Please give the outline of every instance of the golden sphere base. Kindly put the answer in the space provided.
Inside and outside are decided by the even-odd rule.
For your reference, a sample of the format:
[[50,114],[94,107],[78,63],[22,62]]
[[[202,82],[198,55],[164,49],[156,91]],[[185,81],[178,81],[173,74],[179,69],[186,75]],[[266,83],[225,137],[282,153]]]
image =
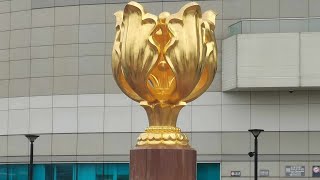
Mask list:
[[181,133],[181,129],[176,127],[168,126],[151,126],[146,129],[144,133],[140,134],[140,135],[137,140],[137,147],[141,147],[141,146],[145,147],[152,146],[176,146],[189,147],[189,142],[188,138],[185,134]]

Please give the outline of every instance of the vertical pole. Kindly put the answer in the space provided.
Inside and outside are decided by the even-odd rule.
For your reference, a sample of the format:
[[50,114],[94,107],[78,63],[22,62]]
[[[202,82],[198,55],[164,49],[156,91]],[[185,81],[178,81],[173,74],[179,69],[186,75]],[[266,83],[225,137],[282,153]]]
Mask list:
[[254,177],[255,180],[258,180],[258,176],[257,178],[258,174],[258,140],[256,136],[255,139],[255,148],[254,152],[255,150],[254,157],[254,162],[255,166]]
[[29,173],[29,180],[32,180],[33,178],[33,143],[31,140],[30,154],[30,158]]

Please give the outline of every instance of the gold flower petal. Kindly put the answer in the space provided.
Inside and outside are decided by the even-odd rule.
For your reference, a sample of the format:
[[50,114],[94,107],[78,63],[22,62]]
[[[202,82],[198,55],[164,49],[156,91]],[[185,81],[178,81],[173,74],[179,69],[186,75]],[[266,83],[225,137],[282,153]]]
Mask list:
[[121,52],[120,47],[121,49],[121,39],[123,38],[121,35],[122,22],[123,18],[123,12],[121,11],[119,11],[115,13],[116,19],[116,32],[114,44],[112,54],[112,69],[115,81],[124,94],[125,94],[132,99],[136,101],[140,101],[143,99],[135,93],[129,85],[124,76],[122,69],[120,65]]
[[165,56],[167,61],[175,75],[176,79],[176,93],[170,101],[178,101],[188,96],[192,91],[197,84],[200,78],[200,64],[202,53],[202,49],[201,24],[201,11],[200,6],[196,3],[187,3],[179,12],[168,17],[166,22],[169,28],[173,35],[173,39],[169,42]]
[[149,74],[151,70],[155,64],[158,57],[158,52],[156,47],[153,42],[149,40],[151,32],[155,28],[157,21],[157,17],[153,15],[146,13],[141,5],[135,2],[131,2],[126,5],[123,14],[123,37],[121,47],[121,54],[120,63],[122,67],[125,78],[132,89],[141,97],[145,100],[150,101],[154,101],[154,99],[149,92],[147,88],[147,79]]
[[201,71],[201,76],[200,80],[190,95],[184,99],[183,100],[183,101],[188,102],[192,101],[198,97],[208,89],[214,78],[217,68],[217,55],[216,42],[214,34],[214,26],[215,16],[216,16],[213,11],[208,11],[204,13],[203,18],[202,28],[203,32],[202,37],[203,37],[203,41],[205,45],[203,52],[204,54],[203,67]]

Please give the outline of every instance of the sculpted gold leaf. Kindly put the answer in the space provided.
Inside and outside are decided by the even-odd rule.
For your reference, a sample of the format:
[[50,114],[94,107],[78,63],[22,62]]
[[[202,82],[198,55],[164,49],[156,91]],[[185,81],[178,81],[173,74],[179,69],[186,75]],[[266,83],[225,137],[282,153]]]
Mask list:
[[205,92],[212,82],[217,68],[217,56],[216,43],[214,35],[215,23],[216,14],[212,11],[208,11],[202,14],[200,6],[196,3],[189,3],[183,7],[175,14],[171,14],[167,12],[162,12],[158,17],[154,15],[147,13],[139,3],[133,2],[129,2],[125,7],[124,11],[119,11],[115,13],[116,19],[116,32],[112,56],[112,68],[114,77],[121,90],[129,97],[140,104],[146,110],[149,121],[149,126],[144,133],[139,136],[137,146],[149,147],[152,146],[189,147],[188,139],[176,125],[178,115],[180,110],[189,102],[195,99]]

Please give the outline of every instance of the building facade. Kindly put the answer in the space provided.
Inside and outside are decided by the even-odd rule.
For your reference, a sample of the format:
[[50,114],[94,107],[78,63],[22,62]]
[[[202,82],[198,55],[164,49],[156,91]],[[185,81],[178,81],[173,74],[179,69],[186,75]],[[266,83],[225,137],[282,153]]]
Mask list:
[[[26,178],[29,155],[29,144],[24,134],[39,134],[40,136],[35,142],[35,160],[37,172],[42,172],[38,179],[92,179],[118,179],[110,173],[119,172],[118,180],[127,178],[129,155],[129,150],[135,146],[136,138],[148,126],[147,117],[143,108],[123,95],[113,79],[111,68],[111,54],[115,32],[115,19],[113,13],[124,8],[127,0],[0,0],[0,175],[2,179]],[[218,49],[218,69],[214,82],[205,94],[198,99],[184,107],[179,116],[178,125],[190,138],[190,144],[198,151],[199,172],[203,170],[205,175],[200,180],[222,179],[227,180],[236,178],[240,180],[253,178],[253,159],[248,156],[248,152],[253,150],[253,137],[247,130],[254,127],[266,130],[259,136],[260,170],[268,170],[269,175],[262,178],[271,180],[290,178],[286,171],[287,166],[305,167],[305,174],[298,179],[308,179],[313,177],[312,168],[320,165],[320,93],[316,82],[313,88],[293,87],[294,91],[290,93],[288,88],[271,87],[262,89],[249,88],[223,91],[223,78],[229,72],[224,72],[222,66],[228,47],[222,47],[226,39],[235,34],[294,33],[320,31],[320,0],[207,0],[198,2],[203,11],[211,9],[218,13],[215,32]],[[175,13],[189,1],[169,0],[158,1],[143,0],[139,1],[148,12],[155,14],[165,11]],[[241,172],[241,177],[231,177],[234,171]],[[65,173],[73,176],[56,176],[57,172]],[[270,68],[277,67],[278,63],[272,63]],[[219,173],[218,178],[209,172]],[[87,170],[91,172],[80,175]]]

